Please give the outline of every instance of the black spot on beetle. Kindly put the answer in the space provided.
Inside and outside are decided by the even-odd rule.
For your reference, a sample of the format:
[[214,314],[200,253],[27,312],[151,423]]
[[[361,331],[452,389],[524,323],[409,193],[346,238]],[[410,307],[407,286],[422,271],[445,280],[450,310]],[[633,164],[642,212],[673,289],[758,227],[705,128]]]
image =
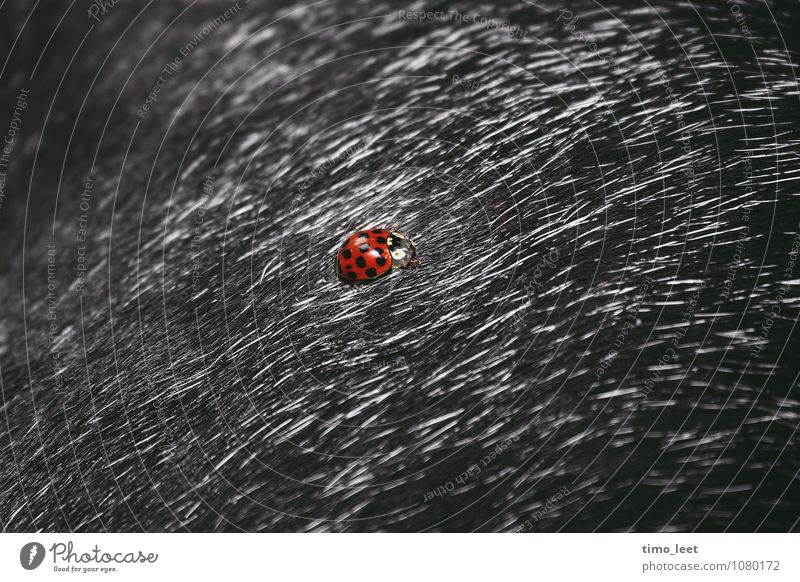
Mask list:
[[351,250],[347,249],[345,250],[344,250],[342,254],[345,259],[350,259],[352,255],[352,254]]
[[350,279],[356,279],[357,276],[355,272],[349,271],[347,274]]
[[362,253],[364,253],[369,250],[370,246],[369,243],[364,243],[360,245],[359,248]]
[[387,263],[387,259],[383,257],[380,257],[376,259],[376,263],[380,266],[382,267],[383,266]]
[[355,262],[358,267],[362,268],[366,267],[366,262],[364,258],[362,257],[358,257]]
[[385,245],[387,242],[386,238],[382,237],[378,237],[377,240],[378,244]]
[[365,232],[361,232],[358,234],[358,238],[368,238],[368,234]]
[[366,270],[366,273],[368,277],[373,278],[375,277],[377,273],[375,268],[370,268]]

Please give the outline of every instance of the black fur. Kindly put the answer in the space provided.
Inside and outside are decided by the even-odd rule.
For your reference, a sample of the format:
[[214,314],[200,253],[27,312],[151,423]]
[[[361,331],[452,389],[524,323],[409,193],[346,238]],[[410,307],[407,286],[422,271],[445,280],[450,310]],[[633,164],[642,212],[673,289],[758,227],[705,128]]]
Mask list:
[[[5,2],[0,9],[3,56],[0,133],[9,126],[21,88],[31,91],[10,161],[0,222],[5,236],[0,291],[5,311],[0,330],[3,436],[0,442],[0,520],[7,531],[470,531],[798,531],[798,321],[800,263],[788,270],[800,229],[796,5],[773,2],[451,2],[407,5],[371,0],[250,2],[203,34],[235,2],[121,2],[93,20],[90,3],[51,2]],[[422,266],[355,289],[337,282],[333,258],[346,234],[367,227],[399,229],[414,241]],[[147,95],[164,78],[155,99]]]

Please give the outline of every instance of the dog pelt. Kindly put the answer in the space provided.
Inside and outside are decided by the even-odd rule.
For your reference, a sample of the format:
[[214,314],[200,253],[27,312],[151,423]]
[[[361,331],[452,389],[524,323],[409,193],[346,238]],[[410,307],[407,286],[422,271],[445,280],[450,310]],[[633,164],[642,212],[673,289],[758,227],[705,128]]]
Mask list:
[[[3,157],[0,359],[3,428],[0,443],[0,526],[9,531],[797,531],[800,517],[798,363],[800,168],[797,14],[780,3],[737,0],[738,14],[725,2],[521,2],[406,4],[370,0],[197,2],[117,3],[101,9],[50,1],[2,5],[0,132],[15,132]],[[368,227],[400,232],[412,240],[421,264],[359,287],[338,279],[335,259],[345,236]]]

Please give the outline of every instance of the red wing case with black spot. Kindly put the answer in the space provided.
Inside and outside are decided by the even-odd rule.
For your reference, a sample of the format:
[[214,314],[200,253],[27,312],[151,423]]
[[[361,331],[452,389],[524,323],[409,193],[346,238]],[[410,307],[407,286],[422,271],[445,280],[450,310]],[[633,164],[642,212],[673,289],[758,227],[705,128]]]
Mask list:
[[354,283],[371,281],[383,277],[392,271],[392,259],[388,244],[388,240],[391,233],[387,230],[375,229],[357,232],[350,236],[340,248],[337,258],[337,270],[339,278],[345,282]]

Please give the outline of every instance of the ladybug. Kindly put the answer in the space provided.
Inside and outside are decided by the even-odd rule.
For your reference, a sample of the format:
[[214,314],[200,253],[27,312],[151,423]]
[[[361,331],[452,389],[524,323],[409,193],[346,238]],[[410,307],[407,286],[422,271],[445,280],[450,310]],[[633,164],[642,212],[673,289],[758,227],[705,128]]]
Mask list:
[[378,279],[391,273],[393,269],[398,269],[417,266],[419,262],[413,245],[409,239],[400,233],[382,229],[371,229],[357,232],[348,237],[339,250],[337,257],[337,275],[343,281],[349,283],[361,283]]

